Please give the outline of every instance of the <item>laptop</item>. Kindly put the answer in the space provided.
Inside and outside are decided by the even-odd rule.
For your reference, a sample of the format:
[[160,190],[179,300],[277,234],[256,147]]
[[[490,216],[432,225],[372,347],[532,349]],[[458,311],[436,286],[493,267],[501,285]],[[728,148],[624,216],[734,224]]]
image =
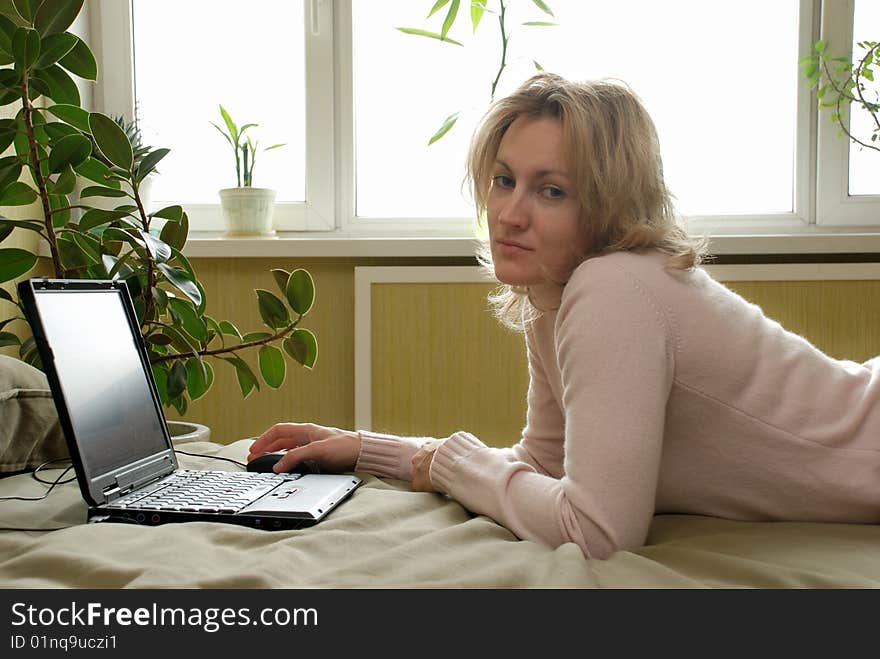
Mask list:
[[284,474],[180,469],[174,450],[128,288],[125,281],[32,279],[20,282],[18,288],[24,311],[30,324],[53,395],[83,499],[88,503],[87,521],[155,525],[172,522],[207,521],[230,523],[271,530],[299,528],[319,523],[362,482],[352,475],[320,474]]

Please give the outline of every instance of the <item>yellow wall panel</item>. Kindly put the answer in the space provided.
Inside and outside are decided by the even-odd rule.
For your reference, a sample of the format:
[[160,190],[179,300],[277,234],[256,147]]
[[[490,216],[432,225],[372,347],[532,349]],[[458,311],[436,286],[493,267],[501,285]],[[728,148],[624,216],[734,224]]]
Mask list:
[[372,295],[372,429],[407,435],[447,436],[457,430],[467,430],[492,445],[509,445],[518,440],[525,421],[525,396],[528,380],[523,336],[500,326],[488,309],[486,297],[493,285],[462,283],[374,283]]

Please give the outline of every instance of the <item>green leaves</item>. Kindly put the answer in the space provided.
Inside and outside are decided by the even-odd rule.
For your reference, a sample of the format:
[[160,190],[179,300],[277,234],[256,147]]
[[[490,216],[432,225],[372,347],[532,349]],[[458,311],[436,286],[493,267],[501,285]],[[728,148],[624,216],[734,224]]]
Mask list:
[[282,353],[277,347],[269,345],[265,345],[260,348],[258,358],[260,371],[266,384],[273,388],[280,388],[285,379],[286,369],[284,358]]
[[395,29],[407,34],[426,37],[438,40],[460,46],[464,46],[462,43],[453,39],[449,38],[442,34],[422,29],[402,27],[398,27]]
[[431,137],[428,142],[429,146],[439,140],[449,132],[458,120],[460,112],[456,112],[447,117],[437,131]]
[[9,281],[24,274],[34,267],[37,261],[36,255],[26,250],[15,248],[5,248],[0,250],[0,282],[4,282]]
[[271,293],[262,289],[257,289],[256,293],[258,297],[258,308],[264,323],[273,329],[278,329],[286,327],[290,324],[290,315],[286,307],[283,302]]
[[283,346],[285,350],[292,358],[305,367],[309,369],[313,368],[317,359],[318,351],[317,341],[315,335],[307,329],[300,328],[295,330],[288,339],[283,342]]
[[131,170],[133,161],[133,152],[132,147],[123,129],[112,119],[106,115],[99,113],[89,113],[89,120],[90,131],[98,147],[105,157],[113,164],[127,171]]

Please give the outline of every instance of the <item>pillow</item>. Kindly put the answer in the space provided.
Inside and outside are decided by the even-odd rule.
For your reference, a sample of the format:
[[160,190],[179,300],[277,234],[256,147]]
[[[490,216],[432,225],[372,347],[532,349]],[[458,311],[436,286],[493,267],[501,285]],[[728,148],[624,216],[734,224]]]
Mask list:
[[18,472],[34,468],[46,461],[70,457],[67,448],[47,379],[44,373],[22,361],[0,354],[0,473]]

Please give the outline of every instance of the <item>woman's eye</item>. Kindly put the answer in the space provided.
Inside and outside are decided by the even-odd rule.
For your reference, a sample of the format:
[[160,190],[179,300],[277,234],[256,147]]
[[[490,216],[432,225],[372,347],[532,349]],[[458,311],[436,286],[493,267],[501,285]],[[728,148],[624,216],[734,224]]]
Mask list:
[[560,199],[565,197],[565,192],[561,189],[555,186],[547,186],[542,189],[542,195],[547,198],[552,199]]
[[514,182],[512,178],[508,176],[504,175],[496,175],[492,180],[494,186],[505,188],[511,188],[514,186]]

